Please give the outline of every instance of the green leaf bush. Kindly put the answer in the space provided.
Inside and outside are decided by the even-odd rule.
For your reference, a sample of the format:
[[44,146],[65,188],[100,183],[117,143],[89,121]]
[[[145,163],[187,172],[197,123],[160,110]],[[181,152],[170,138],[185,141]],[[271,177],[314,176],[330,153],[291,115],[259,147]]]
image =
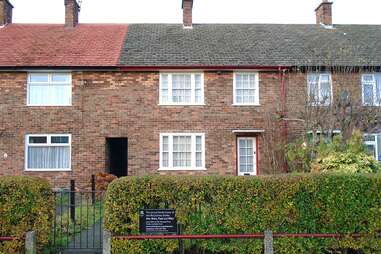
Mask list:
[[377,161],[367,149],[363,142],[363,137],[362,133],[358,131],[354,131],[348,140],[344,140],[341,135],[337,135],[331,140],[321,137],[318,143],[309,142],[305,140],[301,139],[287,145],[286,150],[286,156],[290,171],[298,173],[302,172],[323,173],[329,172],[344,173],[376,173],[381,172],[381,163]]
[[[178,221],[184,225],[184,234],[235,234],[264,232],[267,228],[280,233],[341,233],[347,235],[354,233],[364,233],[365,237],[354,239],[349,236],[339,240],[327,239],[295,239],[279,238],[275,240],[275,251],[279,254],[307,253],[311,254],[324,253],[345,253],[346,249],[360,250],[364,253],[381,253],[381,239],[374,236],[381,228],[381,175],[377,174],[310,174],[306,175],[285,175],[261,177],[223,177],[219,176],[197,177],[185,177],[155,176],[122,178],[112,182],[107,191],[105,201],[105,226],[114,236],[134,234],[138,234],[139,208],[176,208]],[[186,240],[187,253],[229,253],[234,254],[263,253],[263,240]],[[112,243],[113,253],[121,254],[126,253],[171,253],[176,250],[178,242],[170,240],[157,240],[131,241],[114,239]]]
[[381,164],[369,152],[363,143],[363,136],[360,131],[355,131],[347,142],[343,142],[342,136],[336,136],[333,140],[333,142],[327,143],[322,142],[318,150],[318,155],[311,165],[311,172],[323,172],[321,173],[329,172],[352,173],[374,173],[381,172]]
[[37,242],[40,248],[48,243],[52,226],[54,207],[54,196],[50,184],[45,180],[33,177],[0,177],[0,236],[11,236],[19,238],[19,241],[6,242],[0,243],[0,253],[23,253],[24,246],[24,242],[23,238],[28,231],[36,231],[37,237]]

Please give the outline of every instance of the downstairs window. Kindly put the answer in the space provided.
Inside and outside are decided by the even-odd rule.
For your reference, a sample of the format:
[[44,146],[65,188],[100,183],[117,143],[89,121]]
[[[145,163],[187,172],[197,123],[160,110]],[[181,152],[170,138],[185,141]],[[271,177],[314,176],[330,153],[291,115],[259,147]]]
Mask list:
[[368,149],[370,153],[374,156],[376,160],[381,161],[381,134],[365,134],[364,137],[364,143],[365,145]]
[[25,171],[71,171],[71,135],[55,135],[46,134],[42,135],[26,135],[26,152]]
[[193,133],[192,134],[186,133],[166,133],[160,135],[160,169],[169,170],[201,170],[205,169],[205,134]]

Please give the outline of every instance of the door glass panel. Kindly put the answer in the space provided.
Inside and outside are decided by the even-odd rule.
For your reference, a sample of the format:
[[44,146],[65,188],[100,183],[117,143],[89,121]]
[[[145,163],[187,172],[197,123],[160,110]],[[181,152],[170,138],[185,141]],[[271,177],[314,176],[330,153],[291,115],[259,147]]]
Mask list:
[[238,172],[239,170],[239,175],[243,175],[247,173],[251,174],[255,173],[255,152],[254,154],[255,148],[255,139],[253,138],[240,138],[238,141],[238,146],[239,144],[238,151],[238,157],[239,161],[238,165],[239,167]]

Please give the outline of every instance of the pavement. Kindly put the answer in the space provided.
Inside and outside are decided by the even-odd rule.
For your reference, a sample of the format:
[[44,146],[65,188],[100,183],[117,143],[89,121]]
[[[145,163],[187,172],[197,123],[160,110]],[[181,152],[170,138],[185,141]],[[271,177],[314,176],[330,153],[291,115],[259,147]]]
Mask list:
[[101,254],[102,252],[102,243],[103,237],[102,233],[103,229],[101,220],[100,222],[95,223],[92,228],[85,230],[80,233],[79,233],[70,241],[68,250],[63,251],[62,254]]

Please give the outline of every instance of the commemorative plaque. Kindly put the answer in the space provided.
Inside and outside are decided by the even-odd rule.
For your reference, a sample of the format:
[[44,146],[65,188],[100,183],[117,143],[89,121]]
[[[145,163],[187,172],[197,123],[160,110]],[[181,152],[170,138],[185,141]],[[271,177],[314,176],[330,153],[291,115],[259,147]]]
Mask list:
[[143,209],[139,211],[139,229],[141,234],[177,234],[177,226],[176,213],[174,209]]

